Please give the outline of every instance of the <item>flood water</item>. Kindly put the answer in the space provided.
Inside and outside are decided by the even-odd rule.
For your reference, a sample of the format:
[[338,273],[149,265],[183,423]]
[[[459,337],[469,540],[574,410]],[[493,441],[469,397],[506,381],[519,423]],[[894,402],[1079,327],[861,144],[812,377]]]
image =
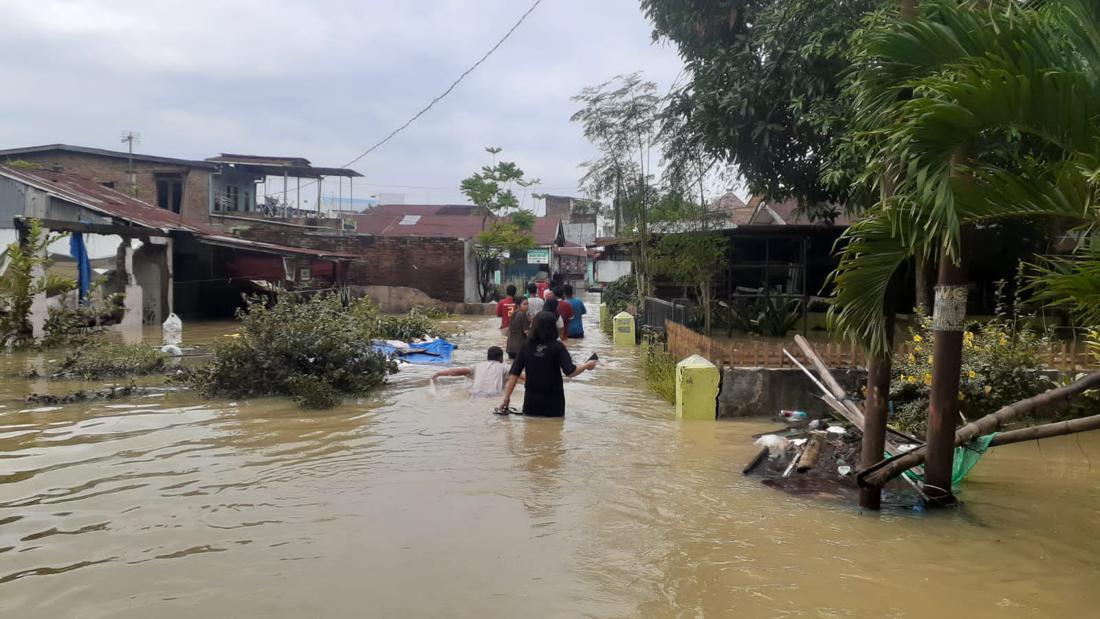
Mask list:
[[[182,393],[50,408],[22,404],[18,399],[34,386],[10,378],[0,387],[0,616],[6,617],[718,617],[1006,617],[1095,616],[1100,594],[1100,438],[1096,433],[997,448],[974,469],[962,492],[963,509],[925,514],[898,505],[880,514],[862,514],[854,506],[789,496],[742,477],[739,471],[754,450],[748,436],[775,426],[767,421],[678,423],[671,406],[650,394],[641,381],[634,350],[614,350],[590,323],[588,340],[570,346],[577,361],[597,350],[603,362],[598,370],[566,385],[569,412],[564,420],[493,416],[494,401],[465,399],[461,382],[428,388],[429,368],[405,367],[376,398],[321,412],[306,412],[281,399],[240,402],[201,401]],[[500,338],[493,318],[460,320],[469,333],[459,338],[459,362],[475,362]],[[185,329],[186,341],[216,338],[228,325]]]

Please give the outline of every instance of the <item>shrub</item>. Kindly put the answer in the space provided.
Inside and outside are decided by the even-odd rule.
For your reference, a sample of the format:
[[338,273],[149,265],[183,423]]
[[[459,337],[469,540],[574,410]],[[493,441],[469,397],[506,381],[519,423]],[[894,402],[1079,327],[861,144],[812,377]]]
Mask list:
[[114,377],[127,377],[161,372],[166,370],[168,357],[156,349],[144,344],[129,344],[115,341],[96,339],[76,349],[63,360],[58,374],[62,376],[76,377],[87,380]]
[[389,340],[411,341],[419,339],[425,336],[433,336],[437,337],[441,335],[434,322],[433,315],[438,316],[438,311],[426,309],[422,307],[413,307],[406,315],[384,316],[379,319],[376,337]]
[[[1049,333],[1027,326],[1027,317],[1020,315],[1014,303],[1011,313],[1007,315],[999,302],[997,314],[989,321],[969,323],[965,332],[959,393],[960,411],[966,418],[973,419],[991,413],[1008,404],[1037,394],[1050,388],[1053,384],[1042,372],[1042,361],[1053,344]],[[923,432],[926,428],[928,401],[932,379],[932,334],[930,318],[919,314],[917,326],[910,330],[911,347],[907,350],[902,349],[895,355],[890,397],[895,406],[896,424],[911,432]]]
[[675,402],[675,388],[676,358],[666,350],[665,344],[653,336],[648,336],[643,343],[643,373],[648,386],[662,398],[671,403]]
[[[602,294],[602,302],[606,304],[610,317],[613,317],[626,309],[628,305],[633,304],[640,308],[641,306],[638,295],[636,278],[632,275],[626,275],[607,285]],[[609,320],[604,329],[610,334],[611,325]]]
[[382,385],[387,375],[396,371],[396,364],[371,347],[371,340],[379,335],[378,330],[384,319],[369,300],[362,299],[345,308],[336,295],[318,295],[307,301],[291,296],[284,296],[271,308],[258,298],[249,299],[247,307],[237,313],[242,332],[215,345],[214,360],[206,366],[186,371],[181,379],[207,397],[244,397],[279,395],[294,397],[303,407],[325,408],[337,405],[342,397],[366,394]]

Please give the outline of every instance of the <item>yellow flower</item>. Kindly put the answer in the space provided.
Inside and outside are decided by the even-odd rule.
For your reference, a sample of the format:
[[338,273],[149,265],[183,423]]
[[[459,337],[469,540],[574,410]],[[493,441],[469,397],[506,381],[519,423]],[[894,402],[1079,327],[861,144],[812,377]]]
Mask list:
[[923,337],[918,334],[915,334],[913,337],[913,341],[915,342],[919,342],[923,341]]
[[934,363],[934,355],[929,354],[928,363],[931,365],[935,364]]
[[999,338],[999,344],[1002,345],[1006,345],[1008,342],[1008,338],[1003,334],[1001,334]]
[[917,380],[915,376],[907,376],[906,375],[905,380],[908,384],[916,384]]
[[975,379],[977,376],[976,372],[972,370],[968,372],[968,377],[971,379]]
[[931,386],[932,382],[932,374],[930,373],[925,373],[923,377],[923,381],[925,385]]
[[983,393],[987,395],[991,393],[992,389],[991,385],[986,385],[983,389]]
[[960,391],[958,394],[958,399],[959,401],[963,401],[967,398],[966,397],[964,393]]
[[913,348],[916,353],[920,353],[924,351],[923,350],[922,346],[919,346],[919,345]]
[[908,356],[908,360],[911,364],[916,362],[916,358],[915,354],[911,353]]

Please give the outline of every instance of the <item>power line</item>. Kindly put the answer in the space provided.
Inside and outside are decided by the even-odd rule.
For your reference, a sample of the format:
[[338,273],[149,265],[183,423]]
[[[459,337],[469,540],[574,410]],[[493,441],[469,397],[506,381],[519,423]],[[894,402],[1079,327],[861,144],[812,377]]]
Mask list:
[[520,17],[495,45],[491,48],[478,60],[455,79],[446,90],[434,98],[424,107],[402,125],[359,155],[341,167],[347,167],[357,162],[387,142],[410,125],[456,88],[464,79],[493,54],[514,32],[538,6],[543,0],[536,0]]
[[[448,95],[470,74],[489,58],[518,28],[537,7],[541,4],[542,0],[535,0],[532,4],[500,39],[481,57],[472,65],[464,71],[440,94],[435,97],[424,107],[411,117],[407,121],[353,159],[340,167],[347,168],[379,148],[409,126],[432,108],[437,103]],[[305,185],[307,187],[318,181],[311,181]]]

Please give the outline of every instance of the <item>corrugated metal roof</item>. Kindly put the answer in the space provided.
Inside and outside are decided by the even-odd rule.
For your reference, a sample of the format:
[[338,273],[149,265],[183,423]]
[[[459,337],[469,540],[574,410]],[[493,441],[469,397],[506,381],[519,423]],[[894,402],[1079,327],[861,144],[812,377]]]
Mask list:
[[203,226],[183,223],[179,214],[156,207],[89,179],[72,174],[43,168],[15,168],[8,166],[0,166],[0,175],[25,183],[60,199],[120,220],[124,223],[133,223],[145,227],[166,230],[202,231]]
[[156,207],[93,181],[76,175],[44,169],[26,169],[0,166],[0,175],[19,181],[57,198],[118,220],[123,224],[135,224],[141,227],[170,231],[191,233],[201,242],[261,252],[343,259],[355,259],[355,254],[265,243],[225,235],[219,228],[199,223],[184,223],[178,214]]
[[[475,207],[468,205],[382,205],[370,209],[365,213],[354,216],[357,222],[357,232],[378,236],[405,237],[427,237],[473,239],[482,232],[482,218],[474,213]],[[557,237],[560,219],[536,218],[533,230],[535,243],[539,245],[553,245]]]
[[358,255],[344,252],[337,252],[300,247],[296,247],[260,242],[235,237],[220,235],[197,235],[197,240],[201,243],[255,251],[263,253],[270,253],[282,255],[287,254],[316,257],[322,259],[335,259],[350,260],[360,258]]
[[134,153],[130,154],[126,152],[62,144],[45,145],[5,149],[0,149],[0,158],[5,160],[16,159],[21,155],[34,154],[55,151],[68,152],[105,157],[125,159],[131,158],[136,161],[174,165],[213,170],[217,169],[217,165],[206,161],[182,159]]
[[357,171],[347,168],[321,167],[312,166],[309,160],[301,157],[286,157],[251,155],[242,155],[224,153],[218,156],[207,158],[206,162],[239,166],[261,173],[272,176],[280,176],[285,175],[300,178],[318,178],[323,176],[362,177]]

